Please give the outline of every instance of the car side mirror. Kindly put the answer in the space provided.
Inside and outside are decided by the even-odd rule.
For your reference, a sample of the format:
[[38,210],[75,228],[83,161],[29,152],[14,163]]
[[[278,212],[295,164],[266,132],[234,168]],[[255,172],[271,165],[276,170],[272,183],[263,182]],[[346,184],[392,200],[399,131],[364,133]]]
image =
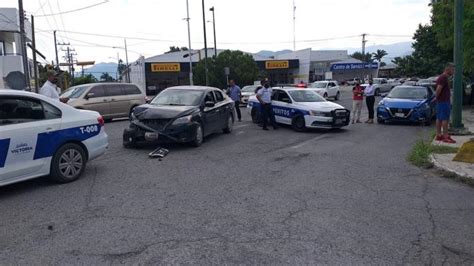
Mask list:
[[215,103],[211,101],[206,101],[205,103],[205,107],[211,108],[215,106]]
[[95,94],[91,92],[89,93],[87,93],[85,97],[86,101],[87,100],[90,98],[94,97]]

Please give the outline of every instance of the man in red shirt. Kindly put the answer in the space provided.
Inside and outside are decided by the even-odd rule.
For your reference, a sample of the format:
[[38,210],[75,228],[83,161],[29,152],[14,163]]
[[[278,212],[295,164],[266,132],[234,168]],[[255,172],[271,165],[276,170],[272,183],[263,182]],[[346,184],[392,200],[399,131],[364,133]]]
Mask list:
[[353,87],[353,102],[352,113],[353,111],[352,123],[353,125],[355,122],[360,123],[361,123],[360,118],[362,107],[363,97],[364,93],[364,89],[361,85],[360,87],[360,83],[357,79],[354,89]]
[[450,63],[445,67],[444,72],[438,78],[436,82],[436,102],[437,100],[436,109],[436,114],[437,118],[436,123],[436,141],[442,141],[448,143],[457,143],[448,135],[448,127],[450,115],[451,107],[451,93],[449,83],[449,79],[454,73],[454,64]]

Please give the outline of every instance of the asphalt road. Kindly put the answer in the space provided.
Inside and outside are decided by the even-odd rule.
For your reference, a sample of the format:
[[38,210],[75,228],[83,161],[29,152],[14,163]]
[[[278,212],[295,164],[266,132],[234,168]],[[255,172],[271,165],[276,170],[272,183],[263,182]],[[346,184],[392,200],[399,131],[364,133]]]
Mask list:
[[[393,264],[474,264],[474,192],[473,188],[410,165],[405,159],[412,144],[431,129],[421,126],[356,124],[339,131],[316,131],[297,133],[286,127],[266,132],[251,123],[245,111],[244,121],[236,124],[232,135],[219,134],[209,137],[201,148],[191,148],[184,145],[170,145],[170,154],[161,161],[146,156],[154,147],[135,150],[122,149],[121,134],[128,121],[113,122],[106,125],[110,140],[110,148],[106,155],[90,163],[83,177],[74,183],[58,185],[39,179],[0,188],[0,264],[25,264],[46,265],[69,264],[182,264]],[[345,91],[341,103],[350,107],[350,95]]]

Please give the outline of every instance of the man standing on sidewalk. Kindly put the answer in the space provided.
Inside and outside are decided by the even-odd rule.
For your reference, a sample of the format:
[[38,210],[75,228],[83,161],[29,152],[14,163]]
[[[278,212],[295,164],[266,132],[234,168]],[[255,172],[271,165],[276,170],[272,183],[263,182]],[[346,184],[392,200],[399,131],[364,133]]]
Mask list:
[[371,78],[369,81],[369,85],[365,88],[364,93],[366,97],[366,103],[368,110],[369,115],[368,120],[364,123],[367,123],[372,124],[374,121],[374,114],[375,94],[375,88],[373,85],[373,81]]
[[260,102],[261,106],[262,118],[263,126],[263,130],[268,130],[267,126],[268,122],[269,118],[270,119],[272,126],[276,131],[277,127],[274,116],[271,102],[272,102],[271,98],[272,94],[272,88],[270,88],[269,82],[266,80],[262,80],[262,88],[258,90],[256,97],[259,102]]
[[436,82],[436,114],[437,118],[436,123],[436,141],[442,141],[446,143],[456,143],[456,141],[451,138],[448,133],[448,126],[450,117],[451,105],[451,92],[449,84],[449,79],[454,73],[454,64],[448,63],[445,68],[444,72],[438,78]]
[[241,90],[239,86],[235,85],[235,84],[234,80],[230,80],[229,83],[229,94],[230,98],[234,101],[235,105],[235,109],[237,114],[238,120],[240,123],[241,121],[241,113],[240,109],[241,97]]

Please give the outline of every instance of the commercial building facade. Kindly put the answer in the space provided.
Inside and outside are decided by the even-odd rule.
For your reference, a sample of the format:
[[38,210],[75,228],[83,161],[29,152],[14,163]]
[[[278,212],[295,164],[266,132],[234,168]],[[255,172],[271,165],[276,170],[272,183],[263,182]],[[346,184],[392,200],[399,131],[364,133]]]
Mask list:
[[[348,55],[347,50],[332,50],[314,51],[310,48],[277,55],[272,58],[251,54],[253,57],[261,73],[268,78],[273,85],[294,84],[302,82],[307,83],[319,80],[332,79],[339,81],[348,80],[354,78],[376,77],[378,70],[378,64],[367,64],[352,58]],[[130,76],[131,82],[136,84],[149,95],[154,95],[168,87],[182,85],[189,85],[189,60],[191,55],[191,61],[194,67],[200,60],[205,51],[201,50],[194,50],[192,51],[181,51],[159,55],[148,58],[140,58],[130,66]],[[209,48],[209,54],[214,54],[213,50]],[[225,50],[217,50],[218,54]]]

